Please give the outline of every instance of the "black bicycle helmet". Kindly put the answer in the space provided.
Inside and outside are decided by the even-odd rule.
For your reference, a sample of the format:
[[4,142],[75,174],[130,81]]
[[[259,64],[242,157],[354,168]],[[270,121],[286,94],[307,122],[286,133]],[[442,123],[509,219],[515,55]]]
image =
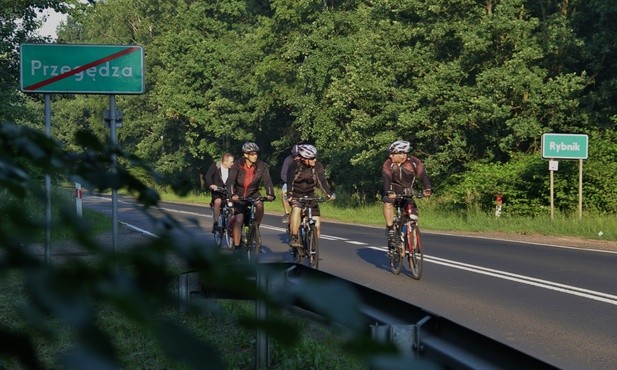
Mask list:
[[242,149],[243,153],[256,152],[260,152],[260,150],[257,144],[253,142],[247,142],[243,144]]

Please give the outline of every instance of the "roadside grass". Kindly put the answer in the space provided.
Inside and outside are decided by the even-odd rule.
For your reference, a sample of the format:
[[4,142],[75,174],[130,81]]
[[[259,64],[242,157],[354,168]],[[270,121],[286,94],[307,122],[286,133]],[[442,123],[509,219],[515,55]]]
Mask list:
[[[30,196],[21,201],[4,189],[0,189],[0,209],[9,210],[19,210],[27,219],[40,225],[39,231],[30,234],[16,235],[21,239],[27,242],[38,243],[44,242],[45,234],[45,206],[42,201],[38,201]],[[62,226],[58,221],[64,215],[76,215],[76,207],[74,194],[71,190],[64,188],[57,188],[53,187],[51,194],[51,223],[50,234],[52,243],[70,239],[74,236],[71,230]],[[88,222],[92,233],[96,235],[111,229],[111,223],[106,216],[83,207],[82,211],[83,219]],[[0,213],[0,229],[4,231],[13,230],[19,230],[20,225],[16,225],[15,222],[24,222],[12,219],[15,215],[10,213]]]
[[[604,215],[584,213],[582,219],[578,219],[578,214],[564,214],[556,212],[552,221],[547,210],[546,216],[526,217],[509,216],[506,209],[499,218],[493,214],[475,210],[464,212],[458,212],[447,210],[438,200],[431,197],[417,200],[421,225],[424,230],[455,232],[498,232],[523,235],[563,236],[577,237],[585,239],[606,240],[617,241],[617,229],[614,215]],[[320,203],[321,212],[323,219],[349,223],[376,226],[383,226],[383,217],[382,204],[377,202],[355,205],[341,198],[331,202]],[[208,205],[210,201],[210,194],[191,194],[185,197],[181,197],[171,193],[162,192],[161,196],[164,201],[181,202]],[[266,203],[266,213],[283,213],[280,189],[275,189],[277,198],[274,202]]]
[[[232,300],[208,301],[208,305],[218,304],[217,314],[191,313],[183,313],[175,308],[169,308],[161,314],[160,320],[168,320],[181,323],[196,337],[208,343],[219,353],[226,369],[255,369],[255,331],[243,328],[235,321],[237,317],[249,317],[255,315],[255,305],[252,301]],[[272,313],[272,319],[285,321],[297,329],[301,336],[295,345],[290,346],[271,341],[271,369],[327,369],[339,370],[369,369],[368,365],[361,360],[342,351],[344,338],[337,330],[315,321],[287,312]],[[28,314],[28,302],[21,273],[14,271],[9,271],[3,275],[0,287],[0,321],[4,329],[22,333],[35,334],[34,346],[45,368],[58,368],[58,358],[72,350],[71,346],[75,337],[71,330],[55,319],[45,320],[55,334],[49,337],[24,323],[23,316]],[[186,365],[167,357],[160,348],[157,335],[150,331],[143,330],[141,326],[129,320],[107,304],[99,303],[97,307],[98,324],[113,341],[122,369],[189,369]],[[0,357],[0,368],[20,369],[19,363]],[[204,357],[204,368],[208,368],[208,359]],[[51,341],[47,339],[53,337],[57,341]]]

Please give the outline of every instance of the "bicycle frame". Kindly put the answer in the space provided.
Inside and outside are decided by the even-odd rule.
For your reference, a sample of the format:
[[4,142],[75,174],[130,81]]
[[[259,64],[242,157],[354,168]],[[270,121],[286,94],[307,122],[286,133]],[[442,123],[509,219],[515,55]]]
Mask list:
[[257,255],[261,253],[261,239],[258,226],[256,222],[255,211],[255,203],[262,201],[266,201],[268,200],[261,197],[254,198],[249,197],[245,198],[241,198],[238,200],[247,204],[247,208],[244,214],[243,224],[241,230],[241,244],[247,255],[249,261],[253,262],[256,261]]
[[[214,236],[217,247],[222,247],[223,241],[224,239],[228,249],[233,249],[233,244],[231,240],[231,230],[230,225],[232,210],[233,209],[232,205],[227,197],[227,193],[225,189],[219,187],[215,189],[214,188],[213,192],[221,195],[221,203],[219,211],[219,218],[213,221],[218,222],[218,227],[213,229]],[[214,204],[211,205],[214,207]]]
[[307,263],[310,267],[318,269],[319,259],[318,230],[317,231],[316,221],[313,217],[312,210],[312,202],[324,202],[326,199],[322,197],[312,197],[306,196],[298,199],[298,201],[301,205],[301,218],[299,228],[299,235],[302,247],[292,251],[294,254],[294,262],[302,264],[305,258]]

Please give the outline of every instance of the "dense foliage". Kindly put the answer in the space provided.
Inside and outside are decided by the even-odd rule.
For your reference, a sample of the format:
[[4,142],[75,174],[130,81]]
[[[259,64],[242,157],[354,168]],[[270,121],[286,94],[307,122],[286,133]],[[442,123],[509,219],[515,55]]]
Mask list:
[[[511,213],[541,214],[548,204],[548,167],[539,155],[543,132],[589,134],[591,155],[584,163],[585,209],[605,213],[617,212],[616,190],[607,183],[616,159],[614,146],[617,80],[614,18],[617,5],[601,0],[483,0],[395,0],[391,1],[275,0],[268,2],[251,0],[167,1],[108,0],[74,7],[60,31],[58,42],[80,43],[141,44],[146,50],[147,94],[137,97],[121,97],[118,104],[124,113],[124,126],[119,133],[123,149],[149,161],[163,177],[165,182],[185,191],[198,188],[197,173],[226,151],[237,153],[242,142],[253,139],[262,147],[263,157],[273,166],[273,175],[292,144],[299,141],[315,142],[339,191],[372,201],[379,190],[380,168],[388,143],[399,138],[412,141],[414,153],[424,161],[433,179],[438,196],[456,196],[455,203],[468,207],[490,208],[497,191],[507,197]],[[101,117],[107,103],[103,97],[74,96],[58,98],[54,103],[54,135],[71,146],[75,129],[88,127],[102,137],[106,134]],[[556,202],[564,213],[576,209],[577,181],[573,163],[562,161]],[[464,197],[468,193],[479,193],[477,197]]]

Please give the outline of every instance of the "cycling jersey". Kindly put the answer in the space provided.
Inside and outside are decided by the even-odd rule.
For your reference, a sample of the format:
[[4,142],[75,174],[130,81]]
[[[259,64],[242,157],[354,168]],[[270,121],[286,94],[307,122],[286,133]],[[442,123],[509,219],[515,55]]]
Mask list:
[[320,187],[329,197],[331,194],[330,187],[325,177],[325,171],[323,165],[317,160],[314,167],[306,165],[299,159],[293,161],[289,168],[287,176],[288,193],[292,193],[292,197],[310,196],[314,195],[315,187]]
[[383,179],[382,195],[385,196],[388,192],[392,191],[398,194],[403,194],[406,189],[410,189],[414,184],[416,177],[418,177],[422,183],[424,189],[431,189],[431,183],[429,177],[420,160],[413,156],[409,156],[403,163],[399,165],[395,163],[389,158],[384,162],[382,169],[382,181]]

